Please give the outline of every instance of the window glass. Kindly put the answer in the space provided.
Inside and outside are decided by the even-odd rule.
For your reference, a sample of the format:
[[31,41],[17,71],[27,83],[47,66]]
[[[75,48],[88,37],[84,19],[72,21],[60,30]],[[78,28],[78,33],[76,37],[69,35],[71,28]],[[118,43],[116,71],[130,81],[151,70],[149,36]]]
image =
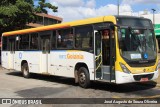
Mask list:
[[60,48],[66,48],[70,49],[73,48],[73,29],[61,29],[63,30],[58,30],[57,33],[57,47]]
[[78,48],[91,48],[92,47],[93,35],[93,30],[92,26],[88,26],[90,25],[86,26],[76,27],[75,32],[75,47]]
[[3,43],[2,47],[3,46],[2,48],[5,52],[7,49],[7,37],[3,37]]
[[129,17],[125,18],[121,17],[123,18],[117,18],[117,24],[123,26],[129,26],[127,25],[134,27],[143,27],[141,28],[145,27],[150,28],[152,29],[153,27],[151,21],[147,19],[135,18],[127,18]]
[[25,35],[20,35],[19,38],[19,49],[21,50],[25,50],[29,49],[29,34],[23,34]]
[[30,42],[30,49],[37,50],[38,48],[38,33],[33,33],[32,35],[31,33]]
[[120,29],[119,30],[119,44],[122,56],[126,59],[128,60],[126,61],[137,61],[141,60],[139,61],[146,60],[151,60],[155,59],[157,54],[156,51],[156,44],[155,40],[154,31],[152,30],[146,29],[134,28],[136,29],[128,28],[122,28]]

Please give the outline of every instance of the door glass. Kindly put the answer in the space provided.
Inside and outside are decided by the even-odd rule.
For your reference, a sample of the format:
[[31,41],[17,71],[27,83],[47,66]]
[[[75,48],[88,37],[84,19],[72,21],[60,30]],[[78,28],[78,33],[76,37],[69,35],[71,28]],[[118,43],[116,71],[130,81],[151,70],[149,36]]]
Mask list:
[[102,46],[101,42],[102,38],[101,40],[101,33],[97,31],[95,31],[95,54],[96,58],[95,56],[96,71],[96,78],[100,78],[101,76],[101,72],[102,58],[102,51],[101,46],[102,48],[101,44]]
[[45,53],[50,53],[50,39],[49,38],[51,37],[44,37],[46,38],[41,38],[41,47],[42,53],[47,54]]
[[46,53],[50,53],[50,41],[51,40],[47,39],[45,41]]
[[14,53],[15,49],[15,40],[14,39],[10,39],[9,42],[9,49],[10,53]]
[[95,51],[95,55],[98,56],[101,52],[101,36],[100,32],[96,32],[95,35],[96,36],[95,43],[96,48]]

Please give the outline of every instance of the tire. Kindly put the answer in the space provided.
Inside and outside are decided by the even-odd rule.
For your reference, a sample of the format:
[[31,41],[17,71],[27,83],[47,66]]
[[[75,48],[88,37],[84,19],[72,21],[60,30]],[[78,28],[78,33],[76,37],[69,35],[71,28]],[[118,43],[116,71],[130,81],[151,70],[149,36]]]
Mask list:
[[24,79],[25,78],[29,78],[30,77],[29,68],[27,63],[24,63],[22,66],[22,71]]
[[88,88],[90,84],[90,79],[88,70],[84,67],[80,67],[78,71],[78,82],[80,87],[84,88]]

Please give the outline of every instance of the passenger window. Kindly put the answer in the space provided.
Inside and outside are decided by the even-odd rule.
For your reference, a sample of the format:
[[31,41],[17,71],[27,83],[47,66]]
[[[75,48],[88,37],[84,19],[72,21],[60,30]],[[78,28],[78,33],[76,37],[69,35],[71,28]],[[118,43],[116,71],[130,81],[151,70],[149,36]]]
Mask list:
[[57,34],[57,48],[65,48],[69,49],[73,48],[73,29],[61,29],[63,30],[58,30],[56,36]]
[[33,50],[38,50],[38,33],[33,33],[32,35],[31,33],[30,44],[30,49]]
[[2,47],[3,45],[2,50],[4,51],[8,50],[7,47],[7,37],[3,37],[2,40],[3,40],[3,44]]
[[29,34],[26,34],[18,36],[20,37],[19,42],[19,49],[21,50],[25,50],[29,49]]
[[93,37],[93,29],[91,25],[87,25],[87,26],[76,27],[75,32],[75,47],[78,48],[91,48],[92,47]]

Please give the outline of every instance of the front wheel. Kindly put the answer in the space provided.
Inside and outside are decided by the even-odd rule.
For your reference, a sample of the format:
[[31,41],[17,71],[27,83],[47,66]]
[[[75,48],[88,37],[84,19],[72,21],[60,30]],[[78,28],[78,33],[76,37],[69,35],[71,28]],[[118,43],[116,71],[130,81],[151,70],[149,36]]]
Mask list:
[[22,66],[22,71],[23,75],[25,78],[29,78],[30,77],[29,68],[27,63],[24,63]]
[[81,67],[78,71],[78,80],[79,84],[82,88],[86,88],[89,87],[90,83],[90,79],[88,70],[84,67]]

